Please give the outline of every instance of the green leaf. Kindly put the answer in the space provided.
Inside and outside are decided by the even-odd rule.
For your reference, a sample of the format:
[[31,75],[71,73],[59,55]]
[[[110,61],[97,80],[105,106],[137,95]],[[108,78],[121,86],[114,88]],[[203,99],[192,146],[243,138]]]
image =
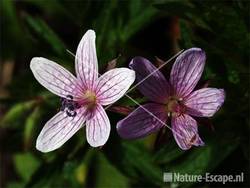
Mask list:
[[169,143],[165,145],[154,155],[154,159],[157,163],[158,164],[165,164],[170,162],[185,154],[185,151],[183,151],[177,146],[178,145],[174,143],[173,144],[174,140],[171,140],[170,143]]
[[28,116],[25,123],[24,134],[24,142],[25,148],[29,147],[29,146],[33,139],[33,134],[34,136],[36,126],[42,115],[42,112],[40,107],[36,107],[32,113]]
[[58,55],[65,56],[66,52],[66,48],[63,42],[62,41],[48,25],[42,19],[38,18],[34,18],[28,15],[24,18],[26,18],[27,23],[36,34],[38,39],[41,40],[45,40],[46,43],[50,45],[50,46],[54,51],[54,52],[58,54]]
[[38,167],[40,163],[38,159],[34,157],[35,156],[30,153],[19,153],[21,154],[16,154],[14,157],[14,162],[16,169],[17,172],[22,179],[26,182],[28,181],[33,173]]
[[[1,38],[1,43],[0,47],[1,51],[1,57],[7,58],[11,58],[15,57],[20,50],[25,50],[22,45],[24,44],[24,39],[23,32],[18,21],[17,12],[14,1],[4,0],[0,1],[1,22],[1,32],[4,33],[8,33]],[[18,42],[18,46],[14,44]],[[13,52],[17,51],[17,53]]]
[[[187,152],[186,156],[185,157],[181,157],[173,162],[173,161],[165,166],[167,170],[168,168],[168,172],[174,172],[182,174],[186,174],[185,173],[198,175],[199,174],[204,174],[207,172],[212,172],[230,153],[236,149],[239,144],[239,140],[235,139],[234,139],[233,143],[232,140],[227,138],[220,137],[214,138],[214,137],[207,141],[206,140],[206,144],[204,147],[192,148],[192,150]],[[185,186],[189,186],[193,183],[187,184],[186,182]]]
[[162,177],[163,173],[162,171],[156,164],[153,160],[153,156],[152,155],[145,147],[141,142],[142,141],[138,141],[134,142],[122,142],[121,144],[114,146],[109,146],[113,148],[107,148],[107,150],[105,153],[107,157],[113,164],[117,166],[119,170],[135,181],[139,181],[146,185],[161,185],[163,184]]
[[98,153],[97,164],[99,165],[96,165],[96,175],[95,186],[96,188],[111,187],[116,187],[123,188],[128,187],[128,179],[114,166],[108,161],[102,153]]
[[0,122],[0,126],[6,127],[9,126],[13,126],[21,122],[19,121],[23,119],[24,119],[27,113],[33,109],[36,104],[36,101],[32,100],[32,101],[21,102],[16,104],[12,107],[10,109],[5,115],[1,121]]

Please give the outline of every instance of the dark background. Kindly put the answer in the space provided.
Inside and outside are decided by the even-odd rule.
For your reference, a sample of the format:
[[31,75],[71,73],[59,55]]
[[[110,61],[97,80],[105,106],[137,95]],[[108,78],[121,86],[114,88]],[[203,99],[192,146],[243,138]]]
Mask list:
[[[160,187],[249,187],[249,41],[249,27],[250,5],[249,1],[145,1],[141,0],[127,1],[81,1],[31,0],[21,1],[1,0],[0,14],[1,24],[0,88],[0,150],[1,154],[0,175],[0,187],[16,188],[25,187]],[[87,144],[84,131],[80,131],[58,150],[45,154],[35,150],[35,141],[44,124],[55,114],[60,106],[59,98],[49,92],[38,83],[32,75],[29,64],[32,57],[39,56],[54,60],[74,72],[74,58],[65,50],[67,49],[74,53],[83,34],[90,28],[96,30],[97,40],[97,50],[100,72],[104,72],[108,62],[121,54],[116,66],[127,66],[132,57],[140,55],[146,57],[157,64],[155,56],[167,60],[180,50],[192,47],[200,47],[206,52],[207,58],[206,65],[200,85],[209,79],[211,87],[224,88],[226,92],[226,100],[220,111],[209,121],[202,119],[199,126],[199,132],[206,145],[200,148],[195,147],[187,151],[183,151],[178,148],[170,131],[166,129],[161,140],[156,142],[157,133],[141,140],[125,141],[118,137],[115,127],[117,121],[125,116],[119,111],[108,112],[111,122],[112,129],[110,138],[104,147],[97,149],[92,148]],[[224,185],[220,183],[199,183],[171,184],[163,182],[163,172],[176,172],[194,174],[203,174],[207,172],[214,174],[244,174],[244,183],[228,183]],[[135,104],[124,97],[114,105],[135,107]],[[173,61],[162,70],[167,78]],[[139,100],[141,94],[135,90],[129,94]],[[147,101],[143,97],[141,104]]]

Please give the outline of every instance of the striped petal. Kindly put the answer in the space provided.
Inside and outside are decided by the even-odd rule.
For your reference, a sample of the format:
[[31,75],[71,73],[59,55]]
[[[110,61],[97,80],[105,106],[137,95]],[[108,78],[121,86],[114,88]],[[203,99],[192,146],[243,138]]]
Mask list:
[[88,143],[93,147],[98,147],[103,145],[107,142],[110,132],[110,122],[107,115],[105,111],[101,105],[97,105],[95,111],[95,113],[94,117],[89,120],[86,121],[86,135]]
[[162,74],[151,62],[146,59],[142,57],[136,57],[131,61],[130,65],[129,65],[131,69],[135,70],[136,74],[136,80],[139,85],[138,86],[138,87],[142,94],[152,101],[161,103],[165,101],[169,95],[169,85],[165,78]]
[[159,130],[162,126],[163,127],[167,119],[167,114],[164,109],[164,106],[162,105],[157,104],[153,103],[149,103],[139,107],[122,120],[118,122],[117,127],[118,134],[123,138],[128,139],[132,139],[144,137]]
[[77,113],[78,114],[74,117],[68,117],[66,113],[61,111],[58,113],[51,119],[46,123],[39,135],[36,142],[36,148],[40,151],[45,152],[49,152],[54,150],[60,147],[61,146],[75,134],[83,125],[84,121],[85,121],[84,116],[85,109],[81,108],[76,111]]
[[88,88],[93,88],[94,81],[98,78],[98,64],[96,52],[95,40],[96,36],[94,31],[92,30],[88,30],[84,35],[81,40],[78,46],[75,59],[75,66],[77,77],[81,79],[82,83]]
[[67,98],[67,95],[71,95],[75,98],[77,98],[81,97],[80,94],[82,89],[77,80],[71,73],[61,66],[56,63],[45,58],[40,57],[36,57],[31,60],[30,67],[34,75],[34,76],[38,81],[38,82],[50,91],[55,94],[61,97],[66,98]]
[[187,150],[191,148],[193,146],[191,145],[199,146],[203,146],[204,144],[200,137],[199,138],[198,131],[197,123],[191,116],[184,114],[182,115],[177,117],[173,117],[171,122],[172,126],[172,131],[175,139],[177,143],[182,150]]
[[135,79],[135,73],[134,71],[127,68],[116,68],[107,72],[100,77],[97,84],[96,90],[96,94],[99,101],[101,105],[107,105],[111,104],[115,102],[122,97],[129,88],[134,81]]
[[170,82],[173,88],[174,92],[174,94],[178,96],[183,98],[192,92],[200,78],[202,74],[204,68],[205,62],[206,57],[204,51],[203,51],[199,48],[191,48],[182,53],[180,56],[178,56],[172,68],[170,78]]
[[186,109],[188,109],[187,113],[194,116],[201,117],[210,117],[214,115],[220,108],[224,102],[225,98],[225,93],[223,89],[209,88],[204,88],[195,91],[185,99],[185,104],[188,108]]

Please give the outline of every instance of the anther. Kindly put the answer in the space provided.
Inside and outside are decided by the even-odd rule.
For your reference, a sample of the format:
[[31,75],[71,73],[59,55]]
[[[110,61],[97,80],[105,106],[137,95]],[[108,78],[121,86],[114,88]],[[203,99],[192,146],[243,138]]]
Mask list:
[[67,115],[67,116],[71,117],[75,117],[77,114],[77,112],[75,110],[80,108],[80,106],[77,102],[73,101],[73,96],[69,95],[67,95],[66,98],[61,98],[61,101],[62,105],[60,109],[60,111],[65,111]]

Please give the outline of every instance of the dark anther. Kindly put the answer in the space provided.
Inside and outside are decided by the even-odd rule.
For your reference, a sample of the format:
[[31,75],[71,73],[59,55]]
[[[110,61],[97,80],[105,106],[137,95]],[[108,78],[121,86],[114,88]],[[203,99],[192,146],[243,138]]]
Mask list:
[[69,95],[66,96],[68,100],[73,100],[73,96]]
[[65,111],[66,113],[69,117],[73,117],[76,116],[77,112],[75,110],[80,108],[80,106],[77,102],[73,101],[73,96],[69,95],[67,95],[66,98],[61,98],[61,106],[60,111]]
[[74,111],[66,110],[66,114],[70,117],[74,117],[78,114]]

